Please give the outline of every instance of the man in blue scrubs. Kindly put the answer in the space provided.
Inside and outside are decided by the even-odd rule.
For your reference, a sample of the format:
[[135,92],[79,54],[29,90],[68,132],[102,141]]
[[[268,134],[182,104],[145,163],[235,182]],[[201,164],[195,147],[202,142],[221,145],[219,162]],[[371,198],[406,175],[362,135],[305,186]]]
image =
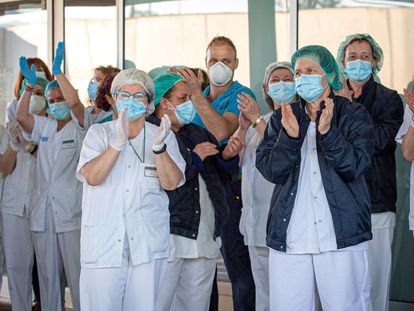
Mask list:
[[[250,89],[233,80],[234,71],[238,68],[237,51],[232,41],[226,37],[220,36],[213,39],[207,47],[205,60],[211,85],[202,92],[201,85],[203,80],[201,69],[196,76],[189,68],[178,69],[177,72],[183,76],[189,84],[191,91],[191,99],[197,111],[193,123],[203,127],[210,131],[223,146],[238,127],[239,123],[238,94],[245,93],[255,97]],[[239,230],[239,225],[242,205],[241,196],[241,174],[237,168],[226,186],[227,199],[231,210],[228,220],[222,227],[221,232],[222,244],[221,251],[232,286],[234,310],[255,310],[255,287],[252,275],[248,250],[243,241],[243,237]],[[206,142],[205,150],[207,157],[212,151]],[[257,122],[261,121],[259,114]]]

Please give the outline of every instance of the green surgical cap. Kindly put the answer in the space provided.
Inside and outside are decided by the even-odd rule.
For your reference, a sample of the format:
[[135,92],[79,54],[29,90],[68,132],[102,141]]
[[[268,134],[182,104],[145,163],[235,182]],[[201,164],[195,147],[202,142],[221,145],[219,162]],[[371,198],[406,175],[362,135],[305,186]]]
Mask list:
[[158,76],[154,79],[155,95],[154,104],[156,107],[159,103],[161,98],[177,83],[184,80],[181,76],[174,73],[166,73]]
[[57,89],[61,87],[59,85],[57,81],[58,80],[54,80],[47,84],[47,85],[44,93],[46,98],[47,98],[49,91],[53,89]]
[[[45,92],[46,87],[49,82],[48,80],[41,78],[37,78],[36,81],[36,85],[38,85],[42,87]],[[27,83],[26,79],[22,81],[22,83],[20,93],[20,97],[23,94],[25,87],[26,89]]]
[[384,57],[383,52],[381,48],[373,38],[368,34],[360,34],[358,33],[347,36],[345,40],[341,43],[338,49],[337,57],[337,61],[339,65],[342,72],[344,72],[343,62],[345,57],[345,52],[346,48],[351,42],[360,40],[364,40],[368,42],[371,46],[374,57],[376,59],[377,63],[373,70],[374,74],[378,74],[381,69],[383,65]]
[[301,58],[305,57],[310,59],[320,66],[324,72],[328,83],[334,91],[338,91],[342,89],[342,84],[339,69],[336,61],[332,54],[325,47],[317,45],[310,45],[301,48],[294,53],[291,60],[293,71],[295,71],[296,62]]

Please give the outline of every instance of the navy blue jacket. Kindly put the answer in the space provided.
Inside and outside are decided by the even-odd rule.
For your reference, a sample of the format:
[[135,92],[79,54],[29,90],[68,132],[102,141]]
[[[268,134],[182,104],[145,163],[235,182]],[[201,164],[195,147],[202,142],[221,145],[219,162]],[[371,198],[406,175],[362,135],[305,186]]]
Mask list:
[[396,212],[397,191],[395,154],[396,146],[395,138],[403,121],[404,110],[402,100],[396,91],[389,89],[382,85],[376,82],[372,78],[364,85],[361,96],[355,100],[364,106],[368,111],[372,119],[374,127],[374,154],[371,165],[364,175],[370,195],[372,204],[371,209],[371,213],[378,213],[391,211]]
[[[170,223],[170,233],[193,239],[197,239],[201,212],[200,205],[199,182],[198,178],[199,173],[205,181],[208,193],[215,210],[215,232],[213,238],[219,237],[220,227],[227,219],[229,212],[225,191],[223,183],[227,177],[227,173],[222,167],[238,165],[238,158],[234,158],[229,161],[225,161],[221,158],[212,156],[208,157],[202,161],[197,154],[192,151],[196,145],[205,142],[210,142],[219,146],[218,142],[211,133],[197,125],[193,124],[189,124],[182,127],[179,132],[175,133],[177,140],[180,152],[186,163],[185,176],[186,180],[185,184],[172,191],[166,191],[169,199]],[[153,115],[147,117],[147,121],[157,125],[160,125],[160,120]]]
[[[330,129],[325,135],[316,134],[318,159],[323,184],[332,216],[338,249],[356,245],[372,238],[370,214],[370,199],[363,175],[371,163],[373,151],[373,126],[367,111],[364,107],[356,103],[351,103],[343,97],[334,96],[334,109]],[[279,251],[286,251],[286,239],[287,231],[295,201],[298,185],[301,160],[301,149],[310,121],[303,102],[299,101],[291,105],[299,124],[299,138],[290,138],[281,124],[281,109],[275,112],[270,120],[263,139],[257,150],[256,167],[267,180],[276,184],[274,192],[272,197],[267,226],[267,246]],[[316,122],[318,126],[321,112],[317,116]]]

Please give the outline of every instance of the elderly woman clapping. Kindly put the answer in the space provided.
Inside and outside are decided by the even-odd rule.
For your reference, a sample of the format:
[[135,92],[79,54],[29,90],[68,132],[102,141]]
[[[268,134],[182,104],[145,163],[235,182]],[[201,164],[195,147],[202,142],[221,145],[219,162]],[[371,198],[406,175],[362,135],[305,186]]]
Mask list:
[[154,305],[169,253],[169,223],[168,198],[164,190],[173,190],[184,182],[185,162],[180,154],[175,136],[170,130],[171,122],[167,115],[162,117],[160,128],[145,121],[145,117],[154,111],[154,86],[152,80],[145,72],[134,69],[122,70],[115,78],[111,87],[111,92],[116,102],[119,118],[115,121],[92,126],[84,141],[78,168],[78,178],[84,182],[83,216],[81,234],[81,310],[154,310]]

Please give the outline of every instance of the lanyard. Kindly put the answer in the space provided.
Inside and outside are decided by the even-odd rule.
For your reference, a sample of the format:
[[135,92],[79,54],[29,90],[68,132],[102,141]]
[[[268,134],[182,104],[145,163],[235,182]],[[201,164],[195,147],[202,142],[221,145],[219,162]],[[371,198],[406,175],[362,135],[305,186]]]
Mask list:
[[144,124],[144,130],[143,147],[143,153],[142,158],[140,157],[135,149],[132,144],[130,140],[129,138],[128,140],[129,144],[133,150],[136,156],[137,156],[141,163],[144,163],[145,161],[145,150],[146,134],[146,127]]

